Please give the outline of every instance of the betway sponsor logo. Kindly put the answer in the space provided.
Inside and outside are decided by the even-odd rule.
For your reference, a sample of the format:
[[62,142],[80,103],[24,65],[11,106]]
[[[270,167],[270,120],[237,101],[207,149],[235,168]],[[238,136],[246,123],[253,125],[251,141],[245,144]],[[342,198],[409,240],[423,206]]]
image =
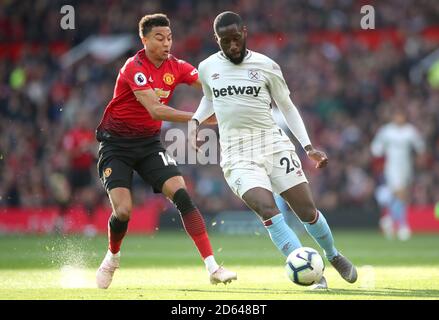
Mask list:
[[228,87],[219,89],[213,88],[213,93],[216,98],[220,96],[235,95],[251,95],[254,97],[258,97],[258,95],[261,89],[261,87],[253,86],[231,86],[229,85]]

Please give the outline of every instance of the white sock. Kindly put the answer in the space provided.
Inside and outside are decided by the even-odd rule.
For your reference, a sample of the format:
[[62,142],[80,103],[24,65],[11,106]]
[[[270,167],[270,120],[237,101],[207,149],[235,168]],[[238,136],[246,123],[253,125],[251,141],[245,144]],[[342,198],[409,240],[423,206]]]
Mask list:
[[219,267],[219,266],[215,260],[214,256],[213,255],[206,257],[204,260],[204,262],[206,266],[206,268],[210,274],[211,274],[216,271]]
[[120,258],[120,251],[114,254],[108,249],[107,253],[107,257],[108,256],[111,258]]

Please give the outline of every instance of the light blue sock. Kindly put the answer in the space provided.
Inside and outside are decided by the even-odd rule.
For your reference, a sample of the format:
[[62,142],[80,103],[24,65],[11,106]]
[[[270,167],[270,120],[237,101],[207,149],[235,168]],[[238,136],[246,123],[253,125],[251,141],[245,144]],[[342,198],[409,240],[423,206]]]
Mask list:
[[287,257],[291,252],[300,247],[302,247],[301,243],[297,236],[294,232],[286,223],[281,212],[270,219],[263,222],[269,234],[271,239],[277,248]]
[[324,250],[326,257],[330,260],[337,256],[338,252],[334,245],[334,240],[331,231],[327,222],[325,218],[322,213],[318,210],[318,216],[317,220],[313,224],[307,223],[303,223],[307,231],[314,239],[320,246]]
[[281,212],[285,213],[291,210],[285,200],[278,194],[274,194],[274,197],[276,205],[279,209]]
[[397,222],[400,226],[403,225],[403,226],[407,224],[406,217],[406,205],[403,201],[396,197],[394,197],[389,207],[390,214],[393,220]]

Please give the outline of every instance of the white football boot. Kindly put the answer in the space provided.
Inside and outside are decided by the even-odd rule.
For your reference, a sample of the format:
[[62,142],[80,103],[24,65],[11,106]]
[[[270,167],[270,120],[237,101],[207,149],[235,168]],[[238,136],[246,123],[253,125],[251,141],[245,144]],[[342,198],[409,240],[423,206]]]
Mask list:
[[405,225],[401,226],[400,226],[397,232],[397,236],[399,240],[404,241],[406,241],[410,239],[411,237],[411,231],[409,227]]
[[322,277],[319,281],[319,282],[311,286],[310,287],[311,290],[328,290],[328,285],[325,277],[323,275]]
[[114,255],[109,249],[106,255],[99,268],[96,274],[96,279],[97,287],[101,289],[107,289],[110,285],[112,281],[113,276],[116,269],[119,268],[120,262],[120,251]]
[[210,274],[210,280],[211,284],[215,284],[222,283],[226,284],[231,282],[233,280],[237,280],[237,274],[234,272],[228,270],[221,266],[216,270],[216,271]]

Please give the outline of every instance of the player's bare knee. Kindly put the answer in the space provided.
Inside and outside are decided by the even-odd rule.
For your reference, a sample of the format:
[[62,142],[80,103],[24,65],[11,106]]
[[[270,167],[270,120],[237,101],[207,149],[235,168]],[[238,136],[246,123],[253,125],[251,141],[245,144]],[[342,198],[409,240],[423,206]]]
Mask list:
[[129,221],[131,214],[132,209],[131,206],[127,205],[119,205],[114,207],[114,213],[118,220],[125,222],[125,221]]
[[271,218],[279,213],[279,209],[275,206],[265,204],[261,203],[262,204],[257,204],[256,209],[257,210],[255,210],[262,219],[265,220],[271,219]]
[[173,200],[175,195],[178,191],[182,189],[186,189],[185,181],[184,181],[183,177],[179,176],[175,176],[170,178],[163,184],[162,191],[163,194],[170,199]]
[[296,213],[302,222],[306,222],[308,223],[314,221],[316,217],[317,213],[317,209],[313,206],[308,206],[298,209],[297,209]]

